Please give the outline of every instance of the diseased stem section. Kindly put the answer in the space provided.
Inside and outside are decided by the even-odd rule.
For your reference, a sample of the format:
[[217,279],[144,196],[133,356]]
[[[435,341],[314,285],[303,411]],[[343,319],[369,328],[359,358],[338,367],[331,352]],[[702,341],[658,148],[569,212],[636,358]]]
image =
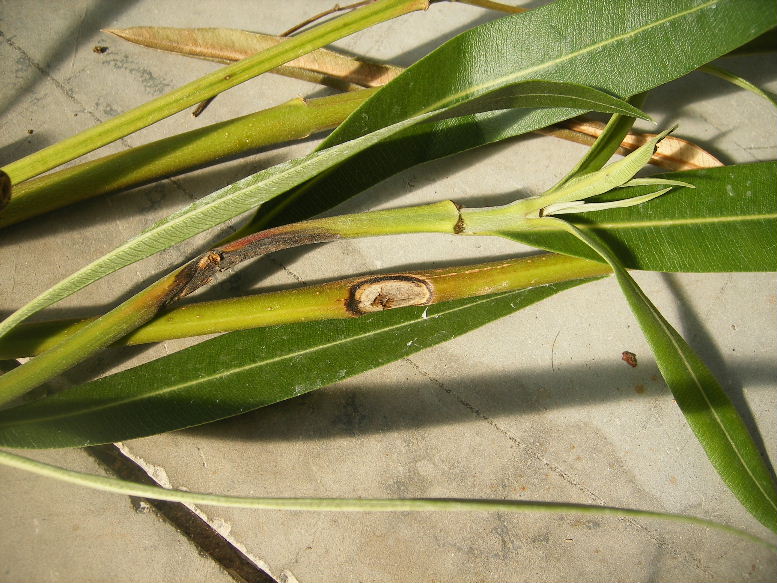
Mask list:
[[[540,255],[471,265],[351,278],[323,284],[229,299],[196,303],[180,306],[160,315],[118,341],[116,345],[132,345],[281,324],[330,319],[357,317],[365,313],[413,305],[423,305],[567,281],[600,277],[611,272],[606,264],[569,256],[546,253]],[[40,354],[69,337],[97,318],[81,321],[56,321],[21,325],[0,340],[0,360]]]
[[241,262],[284,249],[316,243],[330,242],[336,239],[419,232],[455,233],[460,216],[458,208],[451,200],[422,206],[316,219],[269,229],[210,250],[164,277],[41,355],[0,377],[0,405],[16,399],[38,385],[70,368],[148,321],[162,309],[211,282],[217,274]]

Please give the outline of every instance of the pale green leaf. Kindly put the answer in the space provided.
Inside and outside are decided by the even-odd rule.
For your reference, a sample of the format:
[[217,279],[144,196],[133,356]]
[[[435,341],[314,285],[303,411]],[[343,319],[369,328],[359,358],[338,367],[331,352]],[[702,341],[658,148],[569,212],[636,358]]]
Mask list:
[[0,451],[0,464],[64,482],[101,491],[156,500],[163,500],[210,506],[260,509],[340,512],[360,511],[365,512],[428,512],[432,511],[507,512],[563,513],[669,520],[722,531],[774,549],[776,545],[743,530],[713,521],[685,515],[594,505],[530,501],[440,498],[408,499],[342,498],[282,498],[254,497],[208,494],[141,484],[124,480],[69,470],[6,452]]

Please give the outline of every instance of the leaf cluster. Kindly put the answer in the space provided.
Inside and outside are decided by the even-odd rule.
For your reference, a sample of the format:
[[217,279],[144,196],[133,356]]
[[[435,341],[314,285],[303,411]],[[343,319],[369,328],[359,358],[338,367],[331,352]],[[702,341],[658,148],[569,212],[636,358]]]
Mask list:
[[[297,100],[272,113],[283,118],[324,115],[283,135],[305,136],[315,128],[338,126],[311,153],[253,174],[176,211],[29,301],[0,324],[0,355],[25,346],[41,355],[0,377],[0,402],[13,405],[0,412],[0,445],[30,448],[75,447],[140,437],[215,421],[303,394],[456,337],[565,290],[613,272],[652,349],[668,387],[711,462],[734,495],[763,524],[777,533],[777,494],[773,474],[742,418],[709,368],[646,296],[627,270],[673,272],[776,271],[773,237],[777,216],[777,163],[769,161],[635,178],[670,131],[646,138],[627,157],[607,165],[642,112],[642,95],[746,44],[777,25],[777,7],[764,0],[644,2],[637,11],[629,2],[559,0],[538,9],[501,18],[463,32],[404,71],[392,70],[389,83],[348,100],[334,99],[319,106]],[[149,333],[152,339],[235,330],[164,358],[24,404],[19,397],[119,339],[163,327],[159,312],[239,263],[281,249],[348,238],[419,232],[472,236],[496,235],[554,253],[541,258],[435,271],[363,277],[258,298],[257,302],[281,302],[284,316],[241,326],[225,322],[241,313],[221,302],[202,309],[218,315],[208,329],[183,314],[174,326],[187,331]],[[322,218],[315,217],[392,175],[419,164],[552,126],[591,111],[612,114],[587,155],[563,180],[540,195],[498,207],[464,209],[453,203]],[[33,177],[136,129],[282,64],[294,76],[309,68],[300,57],[354,31],[426,6],[424,2],[380,0],[286,40],[273,39],[264,51],[56,145],[5,167],[0,181],[9,216],[27,218],[61,179]],[[253,213],[236,235],[182,265],[104,315],[90,322],[29,326],[23,320],[116,271],[249,212]],[[139,159],[165,160],[158,174],[177,172],[167,162],[165,149],[188,148],[201,153],[226,125],[217,130],[193,133],[131,154]],[[110,160],[75,170],[61,180],[93,180],[110,169]],[[342,80],[348,62],[326,52],[334,68],[314,73]],[[315,501],[314,509],[368,509],[369,503]],[[0,461],[42,473],[58,473],[3,453]],[[233,38],[223,31],[210,31],[211,44]],[[227,151],[220,145],[201,161],[218,159]],[[568,31],[563,43],[558,41],[558,22]],[[241,43],[257,41],[242,32],[234,37]],[[163,30],[161,42],[168,43],[175,31]],[[536,260],[531,277],[518,275]],[[155,178],[138,174],[133,185]]]

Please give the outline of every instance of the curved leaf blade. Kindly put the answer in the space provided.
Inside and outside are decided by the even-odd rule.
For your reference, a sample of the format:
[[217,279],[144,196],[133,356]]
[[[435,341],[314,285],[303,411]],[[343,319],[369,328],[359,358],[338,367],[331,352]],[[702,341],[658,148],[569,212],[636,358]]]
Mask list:
[[550,513],[572,513],[669,520],[718,530],[773,549],[777,549],[773,543],[737,528],[699,517],[619,507],[525,500],[433,498],[397,499],[375,498],[347,498],[253,497],[202,493],[150,485],[109,477],[69,470],[6,452],[0,451],[0,464],[95,490],[159,500],[227,507],[262,509],[319,511],[332,512],[347,511],[379,512],[420,511],[537,512]]
[[[722,272],[777,271],[774,234],[777,230],[777,161],[663,174],[654,177],[687,182],[696,188],[674,190],[643,205],[601,211],[593,215],[571,214],[564,217],[581,230],[597,234],[617,255],[626,268],[672,272]],[[601,261],[600,257],[589,247],[557,226],[550,224],[545,228],[505,233],[512,239],[540,248]],[[639,196],[655,187],[629,187],[629,193]],[[597,202],[609,199],[603,196]]]
[[[559,0],[530,11],[489,22],[458,35],[415,64],[375,94],[322,143],[323,148],[440,105],[463,99],[470,92],[486,91],[496,80],[527,78],[568,81],[594,87],[622,96],[636,95],[677,78],[755,38],[777,24],[777,4],[768,0],[679,0],[671,2],[646,2],[614,0]],[[297,221],[324,211],[392,175],[413,165],[542,128],[573,116],[571,111],[552,110],[478,115],[474,118],[414,127],[362,153],[331,172],[266,205],[246,231]],[[289,199],[304,197],[304,205],[288,204]],[[559,33],[559,22],[564,24],[564,35]]]
[[346,320],[334,320],[268,327],[229,333],[135,368],[81,385],[45,399],[0,412],[0,442],[3,446],[28,448],[73,447],[124,440],[211,422],[300,395],[356,374],[405,357],[422,349],[448,340],[583,282],[580,280],[420,307],[395,309]]
[[656,308],[613,253],[596,238],[559,219],[546,218],[539,221],[556,223],[586,244],[604,259],[612,267],[618,282],[656,358],[656,362],[679,407],[721,478],[748,511],[767,527],[777,533],[777,486],[746,425],[720,384],[702,360]]

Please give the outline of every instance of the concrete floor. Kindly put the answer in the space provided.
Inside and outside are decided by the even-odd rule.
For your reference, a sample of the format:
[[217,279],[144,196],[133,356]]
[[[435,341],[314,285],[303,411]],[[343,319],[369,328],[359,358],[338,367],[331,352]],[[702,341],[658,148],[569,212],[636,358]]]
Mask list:
[[[613,280],[607,280],[573,289],[453,341],[297,399],[210,426],[126,442],[125,451],[177,487],[200,491],[269,496],[472,497],[580,502],[676,512],[711,518],[776,540],[739,505],[714,472],[663,384],[647,347]],[[600,581],[773,581],[777,573],[776,555],[755,545],[708,530],[658,521],[553,515],[456,514],[330,514],[202,508],[209,521],[261,568],[286,581]],[[62,3],[4,0],[0,5],[0,61],[6,82],[0,85],[0,165],[12,161],[213,70],[215,65],[142,49],[99,32],[101,28],[141,25],[220,26],[279,33],[332,1],[184,3],[179,0]],[[157,515],[127,498],[85,490],[0,468],[4,527],[0,532],[0,581],[231,581],[231,576]],[[132,191],[84,203],[3,232],[0,271],[0,309],[8,311],[180,206],[252,172],[313,149],[312,140]],[[648,294],[712,365],[734,396],[741,395],[753,413],[771,459],[776,459],[775,278],[774,274],[640,274],[636,276]],[[585,150],[551,138],[529,137],[404,172],[341,207],[343,212],[440,200],[492,202],[515,188],[536,192],[555,182]],[[527,251],[500,239],[427,236],[336,243],[249,266],[215,287],[221,295],[243,293],[263,277],[263,285],[286,286],[354,273],[370,273],[402,265],[443,265],[449,260],[503,257]],[[701,142],[729,163],[774,159],[777,155],[776,111],[761,99],[699,74],[655,91],[647,108],[662,126],[680,121],[679,135]],[[341,41],[336,45],[361,55],[407,65],[454,33],[495,16],[470,5],[444,4]],[[109,152],[320,91],[311,84],[267,75],[219,97],[199,120],[184,112],[105,149]],[[130,267],[62,302],[52,316],[93,314],[206,242],[204,237]],[[180,340],[151,348],[110,351],[67,375],[68,383],[133,365],[192,343]],[[27,452],[33,457],[95,474],[104,471],[82,450]],[[775,91],[777,76],[764,62],[737,58],[726,65]],[[634,370],[620,360],[625,349],[640,356]],[[91,50],[97,44],[110,47],[104,55]]]

